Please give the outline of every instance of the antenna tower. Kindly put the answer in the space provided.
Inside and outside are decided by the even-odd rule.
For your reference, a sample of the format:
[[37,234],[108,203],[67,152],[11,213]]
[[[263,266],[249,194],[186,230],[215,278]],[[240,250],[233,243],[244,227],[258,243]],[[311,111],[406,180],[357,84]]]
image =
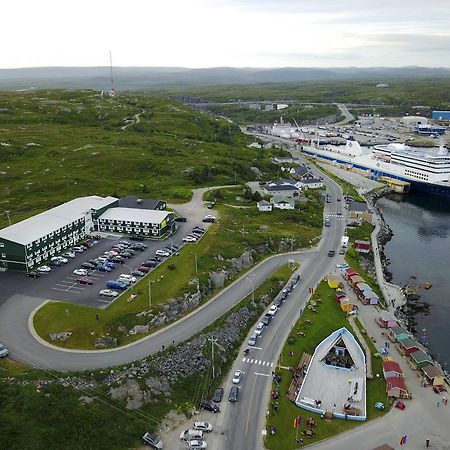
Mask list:
[[113,96],[115,95],[115,91],[113,75],[112,57],[112,53],[110,50],[109,54],[110,60],[110,72],[111,84],[111,88],[110,95]]

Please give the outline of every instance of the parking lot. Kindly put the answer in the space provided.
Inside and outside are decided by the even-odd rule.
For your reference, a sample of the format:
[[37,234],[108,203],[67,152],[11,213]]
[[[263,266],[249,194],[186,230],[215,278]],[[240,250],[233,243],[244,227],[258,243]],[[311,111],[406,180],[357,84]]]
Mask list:
[[[184,245],[195,245],[195,243],[183,243],[183,238],[191,232],[194,226],[199,225],[206,229],[209,224],[200,223],[184,222],[177,223],[177,231],[163,241],[145,240],[147,247],[144,251],[136,250],[133,256],[124,260],[122,264],[117,264],[111,272],[103,272],[96,270],[89,271],[88,278],[95,282],[91,285],[78,284],[76,280],[80,277],[72,272],[80,268],[82,263],[98,257],[112,248],[120,241],[131,241],[125,237],[119,237],[109,236],[99,239],[97,243],[82,253],[76,253],[75,259],[71,259],[60,267],[53,267],[49,273],[41,274],[40,278],[29,278],[22,272],[0,272],[0,304],[14,294],[20,294],[55,300],[61,300],[94,307],[106,307],[116,299],[99,295],[100,290],[105,289],[107,280],[117,280],[121,274],[129,274],[140,267],[142,263],[155,256],[156,250],[174,245],[180,248]],[[167,258],[162,257],[161,263]]]

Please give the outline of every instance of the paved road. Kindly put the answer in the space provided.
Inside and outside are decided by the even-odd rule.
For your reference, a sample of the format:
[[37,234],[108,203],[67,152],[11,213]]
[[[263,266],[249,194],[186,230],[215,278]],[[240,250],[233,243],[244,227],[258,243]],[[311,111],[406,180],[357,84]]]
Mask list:
[[350,113],[346,105],[342,104],[335,104],[339,109],[343,115],[344,117],[344,119],[339,122],[330,125],[334,126],[337,126],[346,124],[354,120],[354,116]]
[[[247,346],[246,341],[241,350],[240,356],[235,362],[225,385],[225,397],[221,412],[215,425],[219,438],[214,447],[220,450],[230,449],[237,450],[253,449],[258,450],[263,448],[262,431],[265,425],[265,419],[272,381],[271,373],[276,363],[290,330],[295,323],[309,296],[309,288],[317,285],[323,277],[336,264],[336,258],[331,258],[327,256],[328,249],[338,249],[345,225],[345,218],[333,218],[329,228],[324,228],[324,233],[317,251],[312,257],[307,256],[299,259],[301,263],[301,280],[299,284],[291,293],[271,323],[264,332],[257,344],[260,348],[252,348],[248,356],[244,357],[242,351]],[[324,181],[333,199],[333,203],[326,205],[325,214],[333,214],[340,210],[342,202],[337,202],[336,197],[343,194],[340,186],[324,175]],[[238,369],[245,372],[240,387],[239,400],[237,404],[231,404],[226,401],[231,385],[232,374]],[[318,172],[314,167],[312,172]]]

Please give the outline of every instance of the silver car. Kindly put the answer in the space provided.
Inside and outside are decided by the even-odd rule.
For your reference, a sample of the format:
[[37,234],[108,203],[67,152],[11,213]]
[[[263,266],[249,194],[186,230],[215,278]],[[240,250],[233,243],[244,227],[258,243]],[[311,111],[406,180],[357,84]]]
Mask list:
[[0,343],[0,357],[6,357],[8,354],[9,353],[7,349],[4,345],[5,344]]

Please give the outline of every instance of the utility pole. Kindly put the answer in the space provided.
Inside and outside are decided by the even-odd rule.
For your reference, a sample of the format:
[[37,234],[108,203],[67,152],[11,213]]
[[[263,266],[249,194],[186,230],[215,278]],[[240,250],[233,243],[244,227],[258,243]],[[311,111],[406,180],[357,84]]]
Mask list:
[[152,306],[152,302],[151,289],[151,285],[152,283],[150,279],[149,278],[148,285],[149,301],[149,308],[153,307]]
[[9,226],[11,226],[10,211],[5,211],[5,213],[7,217],[9,224]]
[[212,378],[215,379],[215,373],[214,356],[214,345],[217,341],[217,337],[216,339],[214,335],[213,334],[209,340],[211,341],[212,359]]
[[195,251],[194,253],[195,269],[196,275],[198,275],[198,269],[197,256]]

